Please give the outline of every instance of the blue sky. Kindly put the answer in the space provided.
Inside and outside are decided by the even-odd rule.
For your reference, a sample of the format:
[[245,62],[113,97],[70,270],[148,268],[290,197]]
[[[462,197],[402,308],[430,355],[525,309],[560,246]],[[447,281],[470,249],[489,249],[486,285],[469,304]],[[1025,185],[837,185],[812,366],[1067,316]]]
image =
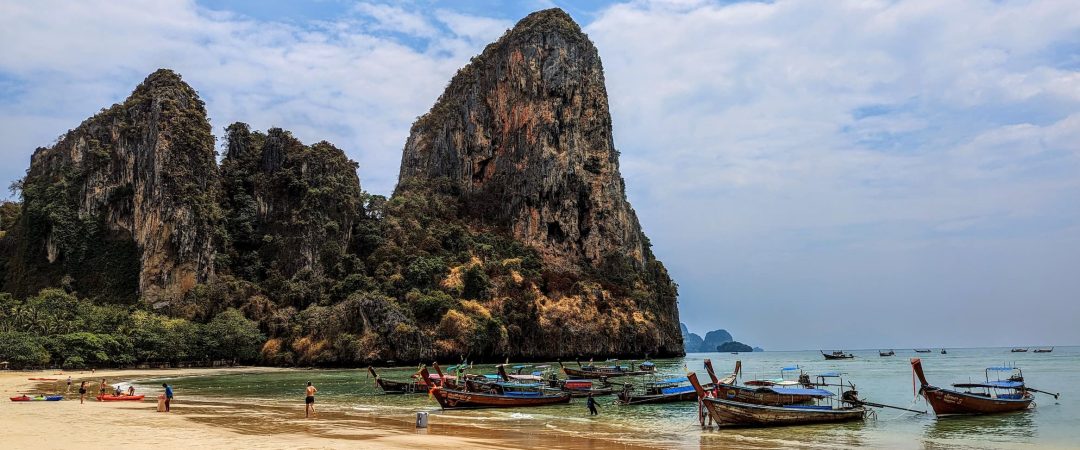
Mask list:
[[162,66],[176,69],[205,99],[217,135],[232,121],[245,121],[260,129],[281,125],[305,141],[330,140],[359,162],[363,188],[387,195],[393,188],[409,124],[431,106],[454,72],[527,12],[554,5],[569,11],[597,45],[604,63],[618,149],[631,200],[657,252],[680,286],[682,319],[697,333],[724,327],[742,341],[772,349],[877,347],[1080,344],[1080,142],[1080,8],[1058,1],[836,1],[714,2],[710,1],[548,2],[189,1],[127,2],[0,2],[0,182],[21,177],[33,151],[102,108],[123,99],[145,75]]

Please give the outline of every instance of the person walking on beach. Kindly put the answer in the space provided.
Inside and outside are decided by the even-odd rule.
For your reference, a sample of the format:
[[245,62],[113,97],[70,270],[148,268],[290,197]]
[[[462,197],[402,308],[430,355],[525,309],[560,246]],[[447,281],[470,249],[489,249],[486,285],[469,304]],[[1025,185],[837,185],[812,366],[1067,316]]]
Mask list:
[[85,380],[83,381],[82,381],[79,388],[79,392],[80,404],[83,404],[84,402],[85,395],[87,391],[86,386],[87,382]]
[[590,415],[598,415],[596,403],[591,393],[589,395],[586,402]]
[[70,393],[72,382],[71,376],[68,376],[66,383],[66,386],[65,395]]
[[99,387],[99,395],[104,395],[108,392],[109,388],[108,383],[107,385],[106,379],[102,379],[101,383]]
[[312,382],[307,382],[305,404],[305,417],[308,418],[315,413],[314,405],[315,401],[315,394],[318,390],[312,385]]
[[171,401],[173,398],[173,388],[166,383],[163,383],[162,386],[165,390],[165,412],[170,412]]

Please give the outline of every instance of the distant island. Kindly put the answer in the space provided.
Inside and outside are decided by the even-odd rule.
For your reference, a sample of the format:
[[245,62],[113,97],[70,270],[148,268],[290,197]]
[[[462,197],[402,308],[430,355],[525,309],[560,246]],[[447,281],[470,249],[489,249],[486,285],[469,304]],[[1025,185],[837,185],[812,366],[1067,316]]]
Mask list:
[[684,323],[680,323],[680,328],[682,333],[685,352],[690,353],[733,352],[761,352],[765,350],[759,347],[753,347],[743,343],[734,340],[730,333],[723,329],[719,329],[707,332],[704,338],[697,334],[689,332],[688,328]]

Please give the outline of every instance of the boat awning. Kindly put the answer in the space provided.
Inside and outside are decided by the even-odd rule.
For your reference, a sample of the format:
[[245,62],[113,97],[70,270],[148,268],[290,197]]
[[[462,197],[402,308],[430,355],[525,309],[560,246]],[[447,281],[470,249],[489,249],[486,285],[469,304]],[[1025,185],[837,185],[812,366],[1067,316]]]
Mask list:
[[1024,382],[1014,381],[1006,381],[993,381],[981,383],[963,383],[953,384],[954,387],[963,388],[974,388],[972,387],[985,388],[1014,389],[1018,389],[1024,386]]
[[657,384],[673,384],[685,382],[689,382],[687,377],[682,377],[680,378],[673,378],[660,380],[655,383]]
[[643,366],[650,367],[655,365],[654,363],[647,361],[645,362],[644,362],[640,365]]
[[518,370],[516,369],[522,369],[530,366],[522,365],[514,365],[516,366],[512,366],[512,369]]
[[502,378],[498,375],[496,374],[484,374],[483,377],[487,379],[500,379]]
[[679,387],[665,388],[661,389],[661,393],[665,395],[669,395],[680,394],[690,392],[692,392],[696,389],[692,386],[681,386]]
[[799,366],[788,366],[790,367],[785,367],[781,368],[781,371],[795,371],[800,369]]
[[506,388],[508,387],[513,388],[533,388],[540,387],[543,385],[536,383],[531,383],[527,384],[523,383],[496,383],[500,386]]
[[509,378],[516,380],[520,380],[537,381],[542,380],[542,377],[538,375],[508,375]]
[[827,372],[817,375],[819,377],[842,377],[841,373],[837,372]]
[[996,366],[998,367],[989,367],[985,370],[992,371],[1011,371],[1017,369],[1013,367],[1000,366]]
[[774,387],[768,387],[767,390],[782,395],[802,395],[818,397],[827,397],[836,395],[831,392],[823,389],[809,388],[796,388]]

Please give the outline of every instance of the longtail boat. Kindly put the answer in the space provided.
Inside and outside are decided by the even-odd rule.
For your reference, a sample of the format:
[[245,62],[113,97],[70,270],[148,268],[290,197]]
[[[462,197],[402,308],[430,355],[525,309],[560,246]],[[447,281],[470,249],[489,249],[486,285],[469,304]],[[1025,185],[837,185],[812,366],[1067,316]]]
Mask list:
[[[911,358],[911,366],[921,384],[920,393],[938,416],[961,414],[986,414],[1025,410],[1032,404],[1033,396],[1028,391],[1043,392],[1028,388],[1024,385],[1022,372],[1018,368],[1008,367],[991,367],[986,369],[986,381],[982,383],[966,383],[952,384],[956,388],[969,389],[964,391],[941,388],[931,385],[926,381],[920,358]],[[1004,380],[990,380],[990,372],[1007,372],[1017,373]],[[972,388],[982,390],[978,392],[971,392]]]
[[651,374],[655,370],[633,370],[630,368],[617,365],[614,366],[602,367],[591,365],[583,365],[579,362],[579,369],[567,367],[559,362],[560,367],[564,373],[569,378],[603,379],[628,376]]
[[933,352],[929,349],[924,348],[922,349],[914,349],[914,352],[919,353],[929,353]]
[[1011,349],[1011,352],[1016,353],[1024,352],[1028,352],[1030,350],[1027,348],[1015,348]]
[[676,377],[648,382],[643,386],[644,393],[634,393],[632,384],[625,384],[624,389],[617,394],[619,403],[626,405],[657,403],[666,403],[696,400],[697,395],[692,385],[684,384],[689,382],[688,377]]
[[583,379],[570,379],[560,380],[552,374],[552,378],[548,382],[548,388],[557,389],[568,393],[575,398],[582,398],[590,396],[601,396],[614,394],[617,388],[607,383],[598,387],[594,385],[593,380]]
[[400,394],[423,393],[430,389],[432,382],[431,377],[424,365],[416,374],[412,375],[413,380],[405,381],[388,380],[381,377],[373,367],[369,366],[368,369],[370,374],[374,377],[376,385],[380,387],[384,393],[391,394]]
[[[806,403],[812,401],[818,396],[830,393],[820,390],[807,390],[813,386],[803,388],[772,385],[755,387],[739,386],[735,384],[735,380],[741,369],[741,361],[737,361],[735,371],[730,375],[722,379],[718,379],[714,372],[711,361],[707,359],[705,365],[707,371],[715,386],[711,393],[711,397],[747,403],[778,406],[783,405]],[[702,387],[708,390],[708,386]]]
[[836,351],[829,353],[825,353],[824,351],[820,351],[826,360],[836,360],[849,359],[853,359],[856,357],[850,353],[846,353],[842,351]]
[[895,356],[895,354],[894,350],[890,349],[888,352],[879,350],[879,356],[882,357]]
[[[765,379],[747,380],[744,384],[748,386],[791,386],[808,385],[810,381],[808,376],[802,373],[800,366],[796,365],[794,366],[781,367],[780,372],[780,377],[773,379]],[[786,379],[785,374],[789,372],[799,372],[800,374],[797,380]]]
[[[714,397],[700,385],[696,374],[690,373],[688,378],[699,397],[700,402],[699,415],[701,422],[705,424],[706,417],[720,426],[742,426],[749,427],[782,426],[823,423],[832,423],[862,420],[866,414],[866,408],[860,405],[842,406],[827,404],[774,406],[749,403]],[[815,396],[815,400],[825,400],[832,396],[831,392],[818,389],[812,391],[822,391]]]
[[435,387],[429,391],[443,409],[530,407],[568,403],[571,399],[570,393],[565,392],[549,393],[542,390],[542,384],[498,383],[492,392],[481,393]]
[[1038,348],[1033,351],[1035,353],[1050,353],[1053,351],[1054,347],[1050,347],[1048,348]]

